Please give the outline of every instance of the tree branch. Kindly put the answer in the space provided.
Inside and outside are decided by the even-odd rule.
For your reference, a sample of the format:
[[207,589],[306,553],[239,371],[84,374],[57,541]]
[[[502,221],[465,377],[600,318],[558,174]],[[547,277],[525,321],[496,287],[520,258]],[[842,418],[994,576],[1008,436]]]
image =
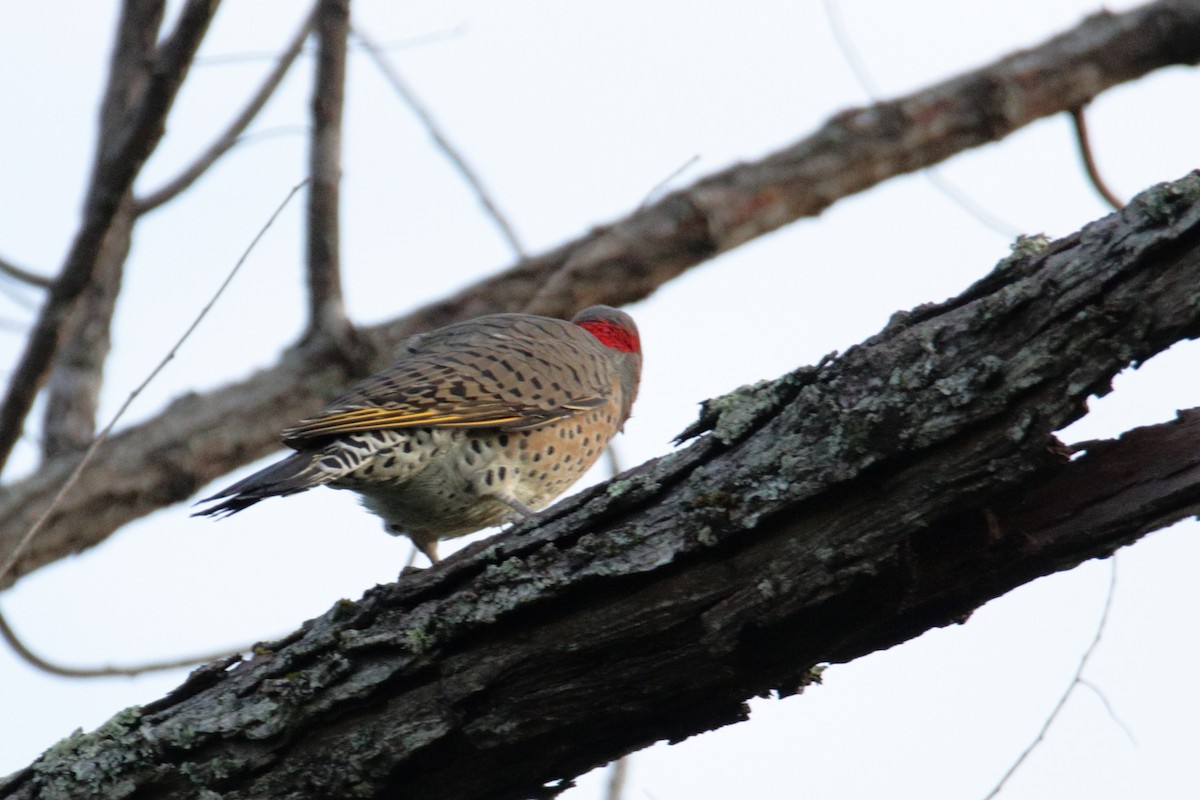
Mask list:
[[1118,196],[1109,188],[1101,175],[1092,151],[1083,107],[1069,110],[1081,160],[1089,179],[1097,193],[1112,209],[1118,210],[1124,205]]
[[312,103],[312,125],[310,159],[310,177],[307,234],[308,250],[309,326],[305,339],[345,342],[350,334],[350,324],[345,313],[341,284],[339,253],[339,188],[341,177],[341,146],[343,103],[345,84],[347,43],[349,32],[349,0],[318,0],[315,27],[318,49]]
[[1117,372],[1200,332],[1200,307],[1191,296],[1200,279],[1200,173],[1139,195],[1126,209],[1056,243],[1016,254],[958,297],[896,316],[883,331],[838,357],[709,402],[687,436],[701,436],[692,445],[561,503],[527,523],[335,608],[236,667],[232,659],[207,666],[162,700],[122,712],[93,734],[76,734],[0,785],[0,798],[59,796],[236,797],[517,798],[552,795],[585,770],[660,739],[675,740],[744,719],[748,697],[798,692],[819,663],[841,663],[957,621],[986,601],[1039,576],[1100,556],[1200,509],[1200,411],[1090,447],[1079,460],[1065,461],[1050,434],[1083,414],[1088,395],[1105,392]]
[[[85,197],[83,221],[26,344],[10,382],[0,410],[0,472],[3,468],[21,433],[30,407],[44,382],[58,350],[61,330],[77,298],[91,281],[99,250],[123,197],[127,194],[135,177],[163,134],[165,117],[220,0],[189,0],[181,11],[176,31],[158,48],[152,73],[141,102],[115,137],[100,140],[91,181]],[[141,25],[139,36],[153,35],[161,18],[161,3],[132,0],[125,6],[130,25]]]
[[[1200,7],[1193,3],[1160,2],[1120,15],[1100,14],[1042,45],[896,101],[838,115],[811,136],[757,162],[730,167],[552,251],[524,261],[445,300],[362,333],[380,354],[370,368],[383,368],[395,346],[411,333],[486,313],[532,307],[564,317],[591,303],[623,304],[643,298],[674,277],[716,255],[897,174],[921,168],[971,146],[1000,137],[1043,116],[1066,111],[1107,88],[1161,67],[1200,60]],[[181,398],[156,417],[117,436],[97,454],[96,475],[85,475],[10,578],[95,545],[124,523],[193,494],[201,485],[278,448],[277,430],[315,410],[352,377],[347,367],[320,350],[297,349],[248,379],[206,393]],[[52,498],[74,464],[58,459],[0,494],[0,552],[10,552]]]
[[23,283],[42,288],[49,288],[53,283],[53,279],[38,274],[23,268],[3,258],[0,258],[0,273]]
[[273,95],[302,50],[304,43],[312,30],[315,11],[314,7],[283,52],[276,57],[276,63],[245,107],[211,146],[200,155],[176,177],[154,191],[135,200],[135,214],[139,216],[153,210],[176,197],[187,189],[227,152],[240,141],[244,132]]
[[474,192],[480,204],[496,226],[517,258],[522,258],[527,255],[514,229],[483,184],[482,180],[454,145],[450,142],[429,110],[419,99],[387,58],[378,44],[360,28],[354,28],[351,32],[400,98],[417,117],[438,149],[442,152]]

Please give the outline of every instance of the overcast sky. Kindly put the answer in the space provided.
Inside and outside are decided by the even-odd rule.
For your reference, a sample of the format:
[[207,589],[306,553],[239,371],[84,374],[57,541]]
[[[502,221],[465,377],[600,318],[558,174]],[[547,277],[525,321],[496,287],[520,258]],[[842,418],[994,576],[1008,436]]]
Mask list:
[[[825,3],[767,0],[411,3],[360,0],[355,20],[381,43],[402,43],[389,56],[480,173],[530,251],[541,251],[631,210],[683,165],[672,186],[787,145],[841,110],[870,101],[837,44]],[[937,173],[995,219],[986,225],[922,175],[899,178],[714,260],[630,308],[641,326],[646,360],[641,398],[617,448],[626,466],[666,452],[706,398],[811,362],[878,331],[894,311],[957,294],[1006,255],[1015,232],[1064,235],[1107,213],[1082,175],[1067,119],[1055,117],[939,166]],[[638,800],[823,797],[982,798],[1029,743],[1069,682],[1102,614],[1113,565],[1105,560],[1036,582],[986,606],[965,623],[827,671],[824,684],[788,700],[754,700],[751,721],[634,756],[626,797]],[[186,506],[169,508],[128,526],[98,549],[40,570],[0,597],[0,607],[34,650],[75,665],[120,664],[236,646],[278,635],[395,575],[409,553],[347,494],[323,489],[261,505],[223,523],[192,519]],[[1121,552],[1111,618],[1085,678],[1107,698],[1118,724],[1093,690],[1081,688],[1004,797],[1197,798],[1200,729],[1198,527],[1187,521]],[[403,313],[512,263],[508,247],[416,121],[361,53],[351,58],[345,143],[343,258],[348,307],[365,324]],[[10,1],[0,31],[0,82],[7,122],[0,129],[0,256],[45,273],[58,267],[77,222],[117,4]],[[285,194],[304,177],[310,59],[304,59],[254,127],[260,134],[231,154],[187,196],[142,221],[134,244],[101,411],[106,419],[166,352]],[[910,92],[1066,30],[1100,7],[1080,0],[986,2],[838,0],[840,24],[881,97]],[[300,202],[269,232],[206,325],[133,407],[128,422],[152,415],[180,391],[214,387],[270,363],[304,323]],[[220,57],[278,51],[299,23],[300,2],[226,0],[139,188],[154,189],[210,142],[270,61]],[[1124,197],[1195,168],[1200,134],[1200,74],[1173,68],[1104,94],[1088,112],[1096,154],[1109,183]],[[49,677],[0,652],[0,774],[16,769],[75,728],[91,729],[127,705],[152,701],[180,682],[183,672],[116,680],[72,681]],[[1188,343],[1124,376],[1063,439],[1107,437],[1200,404],[1200,348]],[[0,296],[0,364],[14,362],[36,295]],[[600,798],[603,775],[593,772],[566,798]],[[30,431],[11,474],[34,465],[37,430]]]

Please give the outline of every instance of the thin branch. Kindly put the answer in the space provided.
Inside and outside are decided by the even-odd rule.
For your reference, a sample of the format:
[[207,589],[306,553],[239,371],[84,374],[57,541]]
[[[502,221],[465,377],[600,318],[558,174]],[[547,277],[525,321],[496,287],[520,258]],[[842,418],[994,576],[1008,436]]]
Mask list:
[[1125,733],[1131,744],[1137,745],[1137,741],[1130,727],[1117,714],[1104,692],[1092,682],[1081,677],[1079,684],[1091,690],[1100,701],[1111,720]]
[[1081,160],[1091,183],[1102,199],[1116,211],[1120,211],[1125,204],[1107,185],[1101,176],[1093,154],[1085,118],[1085,113],[1083,105],[1070,110],[1070,114]]
[[146,196],[135,199],[135,215],[142,215],[173,199],[188,188],[222,156],[237,144],[245,140],[243,133],[273,95],[302,50],[305,41],[312,30],[315,12],[313,8],[283,52],[277,55],[275,65],[265,78],[262,84],[240,113],[210,147],[176,177]]
[[1043,724],[1037,735],[1005,773],[993,789],[985,796],[985,800],[991,800],[999,794],[1007,782],[1044,739],[1049,728],[1058,716],[1077,687],[1084,683],[1082,675],[1090,658],[1100,642],[1108,621],[1115,593],[1117,578],[1116,559],[1115,554],[1110,560],[1110,580],[1104,606],[1103,612],[1094,637],[1081,658],[1079,664],[1069,685]]
[[516,257],[524,258],[526,254],[514,229],[486,189],[481,179],[462,154],[449,141],[427,107],[423,104],[385,56],[381,49],[360,27],[355,27],[352,32],[353,37],[357,40],[402,100],[414,113],[425,128],[433,141],[465,180],[512,250]]
[[[841,16],[837,0],[824,0],[823,5],[834,41],[859,84],[870,99],[879,102],[883,92],[875,81],[852,40]],[[1021,233],[1020,229],[985,209],[961,190],[947,182],[934,168],[930,167],[922,171],[927,181],[978,222],[1011,240]]]
[[[77,299],[90,282],[100,248],[123,197],[163,134],[165,118],[220,0],[189,0],[181,11],[175,32],[159,47],[154,68],[142,99],[119,135],[99,143],[96,163],[84,205],[84,220],[27,341],[0,408],[0,473],[21,435],[27,415],[50,370],[59,347],[61,329]],[[153,19],[149,34],[156,32],[158,19]],[[131,25],[143,23],[129,15]]]
[[50,288],[53,284],[53,279],[48,277],[42,276],[18,266],[4,258],[0,257],[0,273],[19,281],[30,285],[42,288]]
[[1011,223],[995,215],[972,199],[959,188],[948,181],[935,166],[921,171],[926,180],[962,210],[981,224],[1009,240],[1013,240],[1023,232]]
[[183,658],[138,664],[129,666],[109,666],[89,668],[67,666],[50,661],[38,655],[28,648],[12,628],[4,615],[0,612],[0,637],[18,657],[34,668],[47,673],[68,678],[124,677],[182,668],[236,655],[249,651],[253,646],[204,654]]
[[311,183],[308,202],[307,259],[309,297],[309,326],[305,339],[329,338],[340,342],[349,334],[350,326],[345,313],[341,284],[339,254],[339,190],[341,175],[341,136],[346,67],[346,46],[349,30],[349,0],[318,0],[315,29],[318,46],[318,57],[312,97],[312,129],[310,151],[310,171]]
[[84,453],[51,502],[0,565],[0,584],[4,580],[30,543],[62,503],[63,499],[77,481],[100,447],[107,439],[113,428],[133,402],[176,355],[178,351],[200,324],[227,288],[259,241],[270,228],[296,193],[308,183],[307,178],[292,189],[252,240],[223,281],[189,326],[159,363],[154,368],[141,384],[132,391],[111,419]]
[[692,156],[652,187],[638,207],[640,209],[644,208],[657,198],[658,195],[663,192],[668,185],[700,160],[699,154],[693,154]]
[[627,779],[630,756],[625,756],[610,763],[608,780],[606,787],[605,800],[622,800]]
[[[459,36],[468,28],[467,23],[460,23],[452,27],[414,36],[406,39],[381,43],[377,44],[378,50],[385,51],[406,49]],[[277,53],[265,51],[249,51],[201,56],[195,60],[196,66],[217,66],[227,64],[270,60],[277,57]],[[315,55],[317,51],[315,47],[303,47],[300,54],[301,57],[310,57]],[[360,46],[352,42],[351,47]]]

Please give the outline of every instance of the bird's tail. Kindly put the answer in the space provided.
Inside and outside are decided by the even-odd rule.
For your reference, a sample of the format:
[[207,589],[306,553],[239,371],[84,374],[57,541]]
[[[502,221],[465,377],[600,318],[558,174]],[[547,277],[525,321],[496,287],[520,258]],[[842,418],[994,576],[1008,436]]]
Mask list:
[[204,503],[225,498],[221,503],[194,513],[193,516],[213,516],[234,514],[268,497],[294,494],[325,483],[332,477],[320,469],[318,463],[321,452],[299,452],[265,468],[211,496],[197,502]]

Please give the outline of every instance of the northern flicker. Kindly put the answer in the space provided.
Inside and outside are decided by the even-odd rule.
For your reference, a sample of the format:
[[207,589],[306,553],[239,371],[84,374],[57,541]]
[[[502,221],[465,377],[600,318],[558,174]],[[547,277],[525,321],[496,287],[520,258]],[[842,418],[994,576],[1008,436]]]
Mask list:
[[358,492],[366,508],[383,518],[388,533],[407,536],[434,563],[437,541],[525,517],[546,505],[585,473],[628,419],[638,389],[642,358],[637,327],[627,314],[606,306],[593,306],[568,321],[525,314],[495,314],[457,323],[408,339],[400,357],[390,368],[357,384],[317,414],[283,431],[282,441],[297,452],[206,499],[223,501],[198,515],[233,514],[267,497],[290,495],[321,485]]

